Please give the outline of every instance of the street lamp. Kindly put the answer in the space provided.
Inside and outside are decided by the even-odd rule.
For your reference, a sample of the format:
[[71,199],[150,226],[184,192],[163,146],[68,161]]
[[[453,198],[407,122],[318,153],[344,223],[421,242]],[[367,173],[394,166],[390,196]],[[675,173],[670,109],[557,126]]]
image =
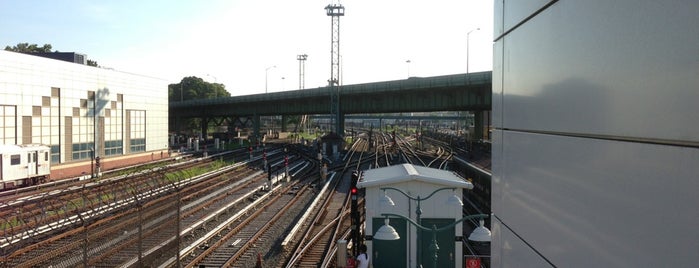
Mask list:
[[[421,202],[430,198],[440,191],[446,190],[450,190],[454,191],[458,188],[452,187],[448,187],[440,188],[435,190],[426,197],[422,199],[420,196],[414,197],[410,195],[399,189],[390,187],[383,187],[379,190],[383,190],[384,194],[379,200],[380,207],[394,206],[395,204],[391,198],[386,194],[386,190],[393,190],[398,192],[410,200],[417,201],[416,214],[416,221],[419,223],[421,220],[422,209],[421,208]],[[459,197],[454,194],[447,199],[446,204],[451,206],[458,207],[462,207],[463,203]],[[421,250],[418,246],[416,260],[419,265],[420,262]],[[420,232],[417,232],[416,242],[419,246],[421,243]],[[391,240],[389,239],[383,239],[386,240]]]
[[95,177],[94,164],[95,156],[94,151],[95,153],[94,147],[91,146],[90,148],[91,166],[91,178],[93,178]]
[[407,70],[408,78],[410,78],[410,66],[411,60],[407,60],[405,61],[407,65]]
[[276,65],[268,67],[265,70],[265,93],[269,92],[268,91],[268,73],[269,69],[274,68],[276,68]]
[[[431,252],[432,250],[433,267],[437,267],[438,259],[439,247],[437,243],[437,233],[447,230],[466,220],[480,218],[481,226],[482,227],[484,218],[489,216],[485,214],[479,214],[466,216],[448,225],[438,228],[434,225],[430,228],[425,227],[402,215],[387,213],[383,213],[380,215],[385,217],[385,224],[378,229],[373,238],[379,240],[397,240],[401,238],[394,227],[390,226],[388,216],[395,217],[405,220],[419,229],[432,232],[432,243],[430,246]],[[469,237],[470,241],[472,236],[483,238],[480,234],[473,235],[477,231],[483,231],[476,229]],[[486,242],[490,242],[490,236],[488,236]]]
[[467,46],[466,44],[467,52],[466,58],[467,64],[467,68],[466,72],[468,75],[469,71],[469,40],[470,36],[469,36],[471,32],[475,31],[480,30],[480,28],[476,28],[476,29],[471,30],[467,32]]

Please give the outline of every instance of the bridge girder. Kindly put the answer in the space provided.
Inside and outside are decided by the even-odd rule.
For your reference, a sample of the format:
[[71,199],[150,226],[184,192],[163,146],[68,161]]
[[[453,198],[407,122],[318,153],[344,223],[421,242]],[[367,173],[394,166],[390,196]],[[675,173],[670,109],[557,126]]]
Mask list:
[[[486,72],[476,73],[420,78],[342,86],[340,92],[342,114],[392,113],[409,112],[454,111],[491,111],[492,87],[492,72]],[[194,100],[170,103],[169,109],[171,118],[186,118],[243,117],[279,115],[330,114],[330,92],[326,86],[321,88],[290,91],[202,100]]]

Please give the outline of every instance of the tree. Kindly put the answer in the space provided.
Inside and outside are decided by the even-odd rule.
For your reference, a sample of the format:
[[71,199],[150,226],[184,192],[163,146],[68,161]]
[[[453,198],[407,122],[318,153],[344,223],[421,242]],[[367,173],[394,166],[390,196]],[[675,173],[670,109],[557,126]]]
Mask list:
[[52,45],[48,44],[44,44],[41,48],[36,44],[22,43],[18,43],[17,45],[13,47],[7,46],[6,45],[5,50],[23,53],[40,53],[53,52],[52,49]]
[[209,83],[200,78],[193,76],[182,78],[180,83],[168,85],[168,100],[172,102],[179,101],[199,99],[208,99],[222,97],[230,97],[230,93],[225,90],[225,85],[218,83]]
[[[10,51],[28,54],[35,53],[44,53],[59,52],[57,51],[52,51],[52,44],[45,44],[40,47],[36,44],[22,43],[18,43],[17,45],[12,47],[8,46],[4,47],[6,51]],[[87,66],[99,67],[96,61],[91,60],[87,59]]]
[[[169,102],[175,102],[198,99],[209,99],[223,97],[230,97],[230,93],[225,90],[225,85],[218,83],[209,83],[200,78],[192,76],[182,78],[180,83],[168,85],[168,98]],[[197,118],[187,118],[181,120],[179,123],[182,129],[198,129],[201,124],[201,119]]]

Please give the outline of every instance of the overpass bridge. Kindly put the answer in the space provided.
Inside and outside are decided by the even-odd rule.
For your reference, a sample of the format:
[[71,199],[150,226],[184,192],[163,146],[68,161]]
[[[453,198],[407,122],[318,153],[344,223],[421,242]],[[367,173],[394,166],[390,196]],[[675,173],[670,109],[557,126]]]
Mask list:
[[[344,131],[344,115],[356,114],[452,111],[471,111],[475,113],[476,137],[482,137],[484,121],[484,111],[487,115],[491,109],[492,85],[492,71],[429,77],[410,77],[409,79],[339,86],[339,117],[334,120],[334,130],[342,135]],[[205,135],[209,123],[222,124],[225,120],[231,125],[238,124],[246,125],[252,123],[256,138],[259,134],[260,116],[280,116],[311,114],[331,114],[331,87],[321,87],[317,88],[221,98],[191,100],[169,103],[170,129],[180,129],[179,123],[184,118],[200,118],[202,131]]]

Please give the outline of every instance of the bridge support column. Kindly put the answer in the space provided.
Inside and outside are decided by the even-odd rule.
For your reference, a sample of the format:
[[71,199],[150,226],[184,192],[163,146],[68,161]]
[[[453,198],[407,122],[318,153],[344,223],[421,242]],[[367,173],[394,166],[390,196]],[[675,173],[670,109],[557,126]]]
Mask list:
[[260,115],[253,115],[253,136],[251,139],[249,138],[252,145],[256,145],[258,142],[260,138]]
[[338,135],[339,135],[342,137],[344,137],[344,133],[345,115],[343,114],[338,114],[338,116],[335,121],[337,125],[335,127]]
[[176,130],[177,133],[181,133],[185,130],[181,127],[184,125],[180,122],[182,122],[183,118],[179,116],[177,116],[172,124],[173,124],[173,128],[172,129]]
[[201,132],[202,138],[205,142],[207,139],[208,131],[208,126],[209,118],[207,117],[203,117],[201,121]]
[[484,111],[477,111],[475,112],[474,113],[474,135],[473,140],[481,140],[485,137],[483,136],[484,130],[484,115],[485,115]]
[[282,115],[281,118],[281,131],[279,132],[287,132],[287,126],[288,116],[284,115]]

